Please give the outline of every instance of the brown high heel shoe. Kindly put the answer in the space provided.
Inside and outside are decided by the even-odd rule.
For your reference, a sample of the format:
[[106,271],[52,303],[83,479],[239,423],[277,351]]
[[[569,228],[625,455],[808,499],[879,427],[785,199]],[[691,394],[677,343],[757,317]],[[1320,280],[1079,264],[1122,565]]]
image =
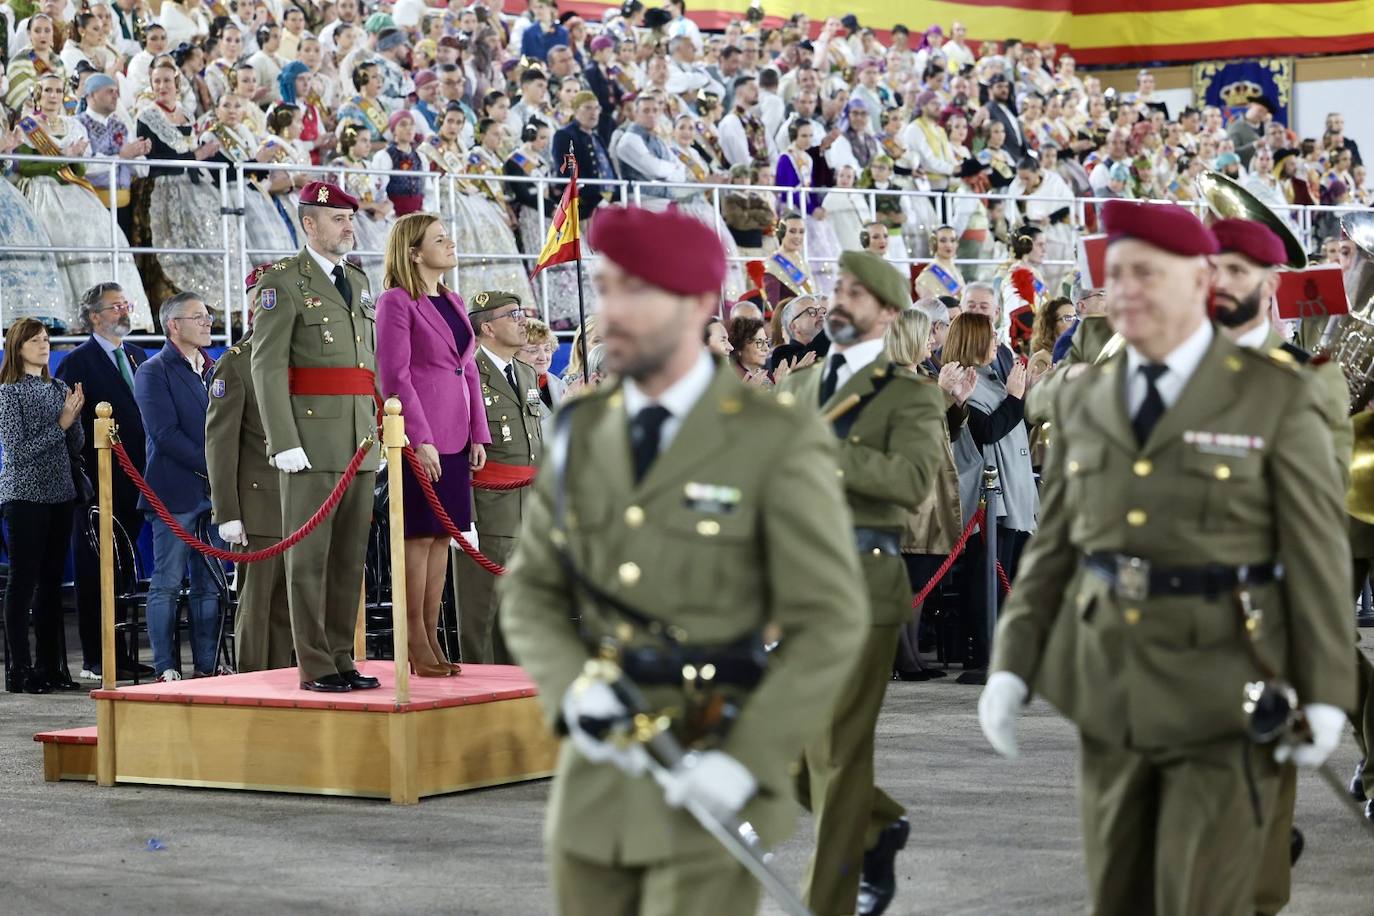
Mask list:
[[461,663],[447,662],[448,666],[451,670],[452,676],[458,676],[462,674]]
[[410,664],[410,670],[413,675],[420,677],[426,677],[435,678],[451,676],[453,673],[448,665],[430,665],[422,663],[418,663],[412,661]]

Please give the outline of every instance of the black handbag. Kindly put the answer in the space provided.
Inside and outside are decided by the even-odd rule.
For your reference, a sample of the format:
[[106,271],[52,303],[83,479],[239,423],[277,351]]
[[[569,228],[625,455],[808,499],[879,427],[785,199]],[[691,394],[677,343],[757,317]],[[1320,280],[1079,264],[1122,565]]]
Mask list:
[[88,473],[84,461],[84,456],[79,453],[70,456],[70,469],[76,495],[74,500],[81,505],[89,505],[93,503],[96,497],[95,490]]

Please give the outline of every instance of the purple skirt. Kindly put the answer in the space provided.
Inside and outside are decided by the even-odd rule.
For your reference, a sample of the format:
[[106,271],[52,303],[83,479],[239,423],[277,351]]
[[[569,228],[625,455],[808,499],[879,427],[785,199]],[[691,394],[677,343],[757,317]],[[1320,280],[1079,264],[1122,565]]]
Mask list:
[[[457,454],[440,454],[441,475],[438,481],[432,483],[441,504],[459,530],[466,531],[472,524],[472,496],[469,451],[465,449]],[[448,534],[433,511],[407,461],[403,463],[405,538],[436,537],[448,537]]]

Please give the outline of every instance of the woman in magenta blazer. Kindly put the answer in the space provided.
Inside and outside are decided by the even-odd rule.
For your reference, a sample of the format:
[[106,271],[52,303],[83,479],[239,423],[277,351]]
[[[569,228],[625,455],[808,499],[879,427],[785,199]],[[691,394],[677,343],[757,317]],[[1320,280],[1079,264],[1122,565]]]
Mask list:
[[[377,365],[382,397],[397,397],[402,401],[406,433],[445,510],[460,530],[467,530],[472,524],[471,473],[485,466],[485,445],[491,442],[475,359],[476,340],[461,296],[441,285],[441,277],[456,266],[455,245],[438,216],[419,212],[400,218],[391,230],[384,260],[386,289],[376,305]],[[448,661],[438,639],[437,628],[448,563],[448,537],[407,464],[403,466],[404,484],[406,594],[411,665],[416,675],[439,677],[459,673],[459,666]]]

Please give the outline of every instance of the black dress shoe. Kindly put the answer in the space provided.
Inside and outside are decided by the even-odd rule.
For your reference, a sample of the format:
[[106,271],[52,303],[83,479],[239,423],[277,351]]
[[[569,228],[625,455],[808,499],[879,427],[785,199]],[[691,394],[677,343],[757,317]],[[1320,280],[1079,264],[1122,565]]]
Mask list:
[[1367,820],[1374,821],[1374,800],[1370,800],[1365,803],[1364,810],[1364,815]]
[[910,822],[903,817],[885,828],[881,833],[875,846],[864,853],[861,882],[857,912],[861,916],[880,916],[891,903],[896,891],[895,860],[897,853],[906,845],[910,832]]
[[24,671],[23,692],[36,695],[53,693],[54,689],[45,676],[36,669],[29,668]]
[[342,675],[335,673],[312,680],[300,682],[301,689],[322,692],[347,692],[352,689],[350,683]]
[[1362,802],[1366,800],[1366,794],[1363,785],[1363,776],[1365,765],[1365,761],[1361,760],[1357,765],[1348,787],[1349,794],[1356,800]]
[[930,680],[930,675],[928,671],[924,669],[918,669],[914,671],[898,671],[894,672],[894,679],[905,682],[918,682]]
[[967,669],[956,678],[957,683],[965,685],[985,685],[987,681],[987,671],[984,669]]
[[1305,839],[1303,833],[1296,827],[1292,827],[1290,835],[1290,867],[1296,863],[1302,854],[1305,847]]
[[67,671],[62,670],[55,673],[49,672],[44,672],[40,674],[52,689],[56,690],[70,690],[85,689],[83,686],[75,682]]
[[348,671],[339,673],[339,677],[343,679],[354,690],[372,689],[380,688],[380,682],[377,678],[362,675],[354,669]]

